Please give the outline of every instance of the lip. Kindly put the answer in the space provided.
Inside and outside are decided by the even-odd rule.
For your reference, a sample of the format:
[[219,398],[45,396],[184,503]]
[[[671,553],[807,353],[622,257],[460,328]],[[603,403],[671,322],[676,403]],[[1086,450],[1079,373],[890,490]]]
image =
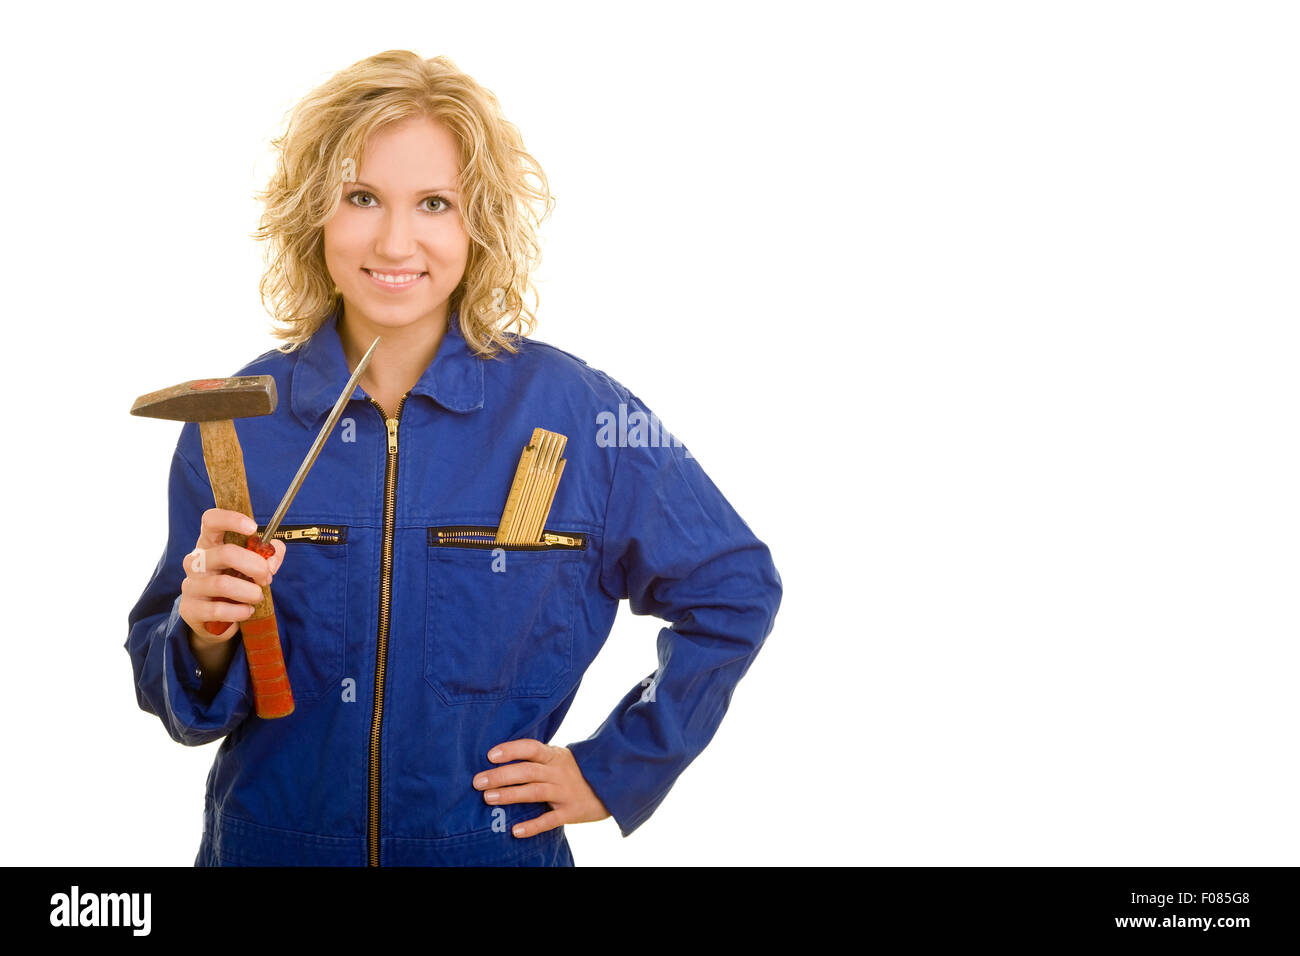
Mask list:
[[[427,272],[418,272],[418,278],[400,285],[391,284],[378,279],[367,269],[363,267],[362,271],[366,274],[372,285],[386,292],[393,294],[399,294],[419,285],[428,276]],[[394,272],[384,273],[390,275],[404,275],[417,274],[408,269]]]

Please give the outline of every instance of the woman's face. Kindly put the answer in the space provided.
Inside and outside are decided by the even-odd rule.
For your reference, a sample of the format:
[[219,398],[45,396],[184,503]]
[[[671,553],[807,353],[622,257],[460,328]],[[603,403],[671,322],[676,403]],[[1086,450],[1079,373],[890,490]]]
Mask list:
[[465,273],[470,241],[460,218],[460,196],[456,189],[459,166],[455,137],[448,128],[423,117],[414,117],[378,130],[367,143],[363,164],[355,173],[355,181],[344,181],[337,211],[323,229],[326,268],[343,295],[346,318],[385,328],[428,326],[431,333],[444,328],[448,313],[448,300]]

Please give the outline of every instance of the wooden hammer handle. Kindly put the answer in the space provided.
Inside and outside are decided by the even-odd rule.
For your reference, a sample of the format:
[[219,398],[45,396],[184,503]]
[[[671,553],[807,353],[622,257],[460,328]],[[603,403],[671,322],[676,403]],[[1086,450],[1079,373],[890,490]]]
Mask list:
[[[293,712],[294,704],[279,637],[278,626],[269,586],[263,586],[262,598],[255,607],[252,616],[239,624],[243,637],[257,716],[266,719],[287,716]],[[234,511],[253,517],[241,450],[232,419],[199,422],[205,461],[217,508]],[[234,543],[268,557],[275,554],[271,544],[252,536],[227,531],[224,536],[227,543]],[[213,624],[221,624],[215,633],[223,633],[230,622],[209,622],[205,625],[210,632]],[[248,578],[229,568],[227,572]]]

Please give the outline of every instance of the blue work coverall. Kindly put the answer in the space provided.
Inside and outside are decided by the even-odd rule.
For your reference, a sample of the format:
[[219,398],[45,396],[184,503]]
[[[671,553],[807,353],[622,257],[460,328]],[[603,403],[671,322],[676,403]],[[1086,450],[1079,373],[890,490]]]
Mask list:
[[[521,737],[550,742],[573,700],[582,677],[610,633],[620,602],[670,623],[658,631],[658,668],[631,688],[592,737],[568,745],[584,777],[627,837],[645,821],[716,732],[736,687],[773,627],[783,588],[770,554],[694,460],[633,393],[577,357],[539,341],[519,338],[520,352],[483,360],[469,351],[454,311],[436,356],[397,409],[384,409],[357,387],[277,532],[288,549],[271,589],[296,710],[286,718],[260,719],[254,711],[246,657],[240,636],[223,685],[207,700],[179,610],[184,556],[195,548],[203,511],[214,506],[197,424],[183,424],[169,474],[169,540],[151,579],[129,615],[128,650],[140,708],[158,716],[175,741],[193,746],[222,739],[207,780],[199,865],[573,865],[563,827],[522,839],[510,833],[514,824],[549,811],[545,802],[490,806],[472,784],[493,745]],[[272,415],[236,420],[256,522],[264,527],[350,375],[339,336],[339,307],[296,352],[269,351],[235,374],[274,376],[280,401]],[[521,454],[538,426],[567,436],[564,468],[540,547],[492,544]]]

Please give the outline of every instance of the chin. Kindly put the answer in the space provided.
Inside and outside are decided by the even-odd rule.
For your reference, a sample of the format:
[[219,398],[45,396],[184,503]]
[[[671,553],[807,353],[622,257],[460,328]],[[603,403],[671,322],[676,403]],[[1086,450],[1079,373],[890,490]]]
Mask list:
[[393,326],[411,324],[435,309],[435,302],[413,302],[405,303],[377,301],[372,293],[353,300],[361,314],[377,324]]

